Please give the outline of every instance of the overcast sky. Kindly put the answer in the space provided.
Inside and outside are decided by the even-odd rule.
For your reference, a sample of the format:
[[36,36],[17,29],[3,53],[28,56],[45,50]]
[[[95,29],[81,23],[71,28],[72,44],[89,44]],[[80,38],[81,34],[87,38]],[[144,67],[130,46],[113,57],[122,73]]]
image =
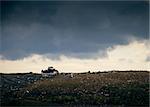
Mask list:
[[[52,66],[56,66],[61,65],[60,70],[65,68],[69,71],[75,71],[76,66],[79,66],[70,61],[73,64],[70,66],[67,65],[63,66],[63,62],[61,56],[64,56],[68,58],[73,58],[82,62],[86,60],[95,60],[95,66],[98,66],[96,60],[99,59],[105,59],[111,56],[110,55],[108,49],[118,49],[117,46],[131,46],[131,44],[135,45],[136,42],[138,47],[142,42],[145,49],[141,52],[145,52],[146,56],[149,52],[148,42],[149,36],[149,3],[142,1],[127,1],[121,2],[117,1],[97,2],[54,2],[50,1],[40,2],[35,1],[29,2],[30,1],[18,2],[20,1],[12,2],[6,2],[2,1],[1,4],[1,32],[0,36],[1,40],[0,61],[1,67],[3,62],[11,61],[13,65],[17,60],[22,61],[18,63],[23,63],[23,59],[27,59],[35,55],[46,58],[52,62],[44,62],[42,63],[44,67],[49,65]],[[148,64],[150,60],[150,55],[144,57],[143,62],[144,63]],[[142,69],[150,70],[147,66],[141,66],[141,70]],[[82,64],[83,68],[78,70],[87,70],[84,64]],[[24,71],[25,66],[21,66],[19,70]],[[11,71],[11,69],[6,70],[3,66],[3,71],[0,72]],[[133,64],[135,68],[140,69],[134,62]],[[144,48],[142,47],[137,51],[140,51]],[[113,67],[113,69],[119,69],[121,68]],[[132,58],[133,61],[137,60],[135,56],[135,59]],[[109,64],[107,68],[113,65]],[[32,68],[26,70],[32,71]],[[14,67],[14,71],[18,69]],[[53,62],[58,61],[57,64]],[[42,69],[41,67],[36,70]],[[126,52],[128,50],[123,50]],[[7,63],[4,64],[7,65]]]

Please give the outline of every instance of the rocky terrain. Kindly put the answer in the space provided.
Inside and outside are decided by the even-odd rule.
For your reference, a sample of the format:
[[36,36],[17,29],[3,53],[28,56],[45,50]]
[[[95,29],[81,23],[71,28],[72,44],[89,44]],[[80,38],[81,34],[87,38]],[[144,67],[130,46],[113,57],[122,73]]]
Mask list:
[[68,105],[80,105],[85,106],[89,105],[96,106],[102,105],[107,106],[113,105],[124,106],[149,106],[149,72],[147,71],[111,71],[107,72],[103,72],[89,73],[91,72],[83,73],[76,73],[72,74],[68,73],[61,73],[53,77],[49,78],[44,78],[39,74],[30,73],[22,74],[1,74],[1,79],[0,83],[1,95],[0,101],[2,106],[45,106]]

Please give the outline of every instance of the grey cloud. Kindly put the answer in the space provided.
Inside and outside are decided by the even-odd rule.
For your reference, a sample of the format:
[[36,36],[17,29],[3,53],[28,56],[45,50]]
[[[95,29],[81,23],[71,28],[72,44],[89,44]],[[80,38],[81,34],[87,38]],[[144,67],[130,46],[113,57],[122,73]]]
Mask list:
[[91,53],[96,53],[100,50],[104,50],[108,47],[112,46],[116,44],[124,44],[128,42],[128,36],[124,35],[133,35],[138,38],[143,39],[148,39],[148,4],[144,2],[27,2],[2,2],[2,31],[1,40],[2,48],[0,53],[4,56],[9,59],[15,59],[24,57],[34,53],[41,54],[53,54],[54,60],[57,55],[63,54],[77,57],[81,58],[88,57],[90,58],[93,54]]

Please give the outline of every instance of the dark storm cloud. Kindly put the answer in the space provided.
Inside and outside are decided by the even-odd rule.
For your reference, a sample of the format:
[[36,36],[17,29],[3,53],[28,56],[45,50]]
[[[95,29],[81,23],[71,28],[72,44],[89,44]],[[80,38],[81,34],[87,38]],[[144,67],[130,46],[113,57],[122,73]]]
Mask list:
[[[10,59],[14,59],[21,58],[28,55],[33,53],[42,54],[54,54],[58,55],[63,54],[76,56],[80,58],[83,57],[89,57],[90,52],[92,54],[100,50],[105,49],[110,46],[117,44],[122,44],[127,43],[127,41],[130,36],[134,36],[141,39],[148,39],[148,22],[149,18],[148,3],[139,1],[137,2],[90,2],[27,2],[1,2],[1,22],[2,28],[1,39],[2,45],[1,54],[5,57]],[[101,54],[102,56],[105,54]]]

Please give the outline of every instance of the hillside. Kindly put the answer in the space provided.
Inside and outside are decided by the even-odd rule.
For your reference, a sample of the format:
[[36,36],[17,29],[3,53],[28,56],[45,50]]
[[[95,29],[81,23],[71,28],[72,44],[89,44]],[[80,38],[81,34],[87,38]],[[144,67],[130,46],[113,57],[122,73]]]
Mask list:
[[[74,73],[72,78],[71,78],[69,73],[62,73],[54,77],[50,78],[43,78],[39,77],[41,75],[37,75],[39,79],[23,86],[20,90],[16,91],[13,92],[14,98],[13,100],[10,100],[10,104],[19,105],[33,106],[34,105],[45,105],[43,106],[52,105],[123,105],[121,106],[127,105],[132,106],[130,105],[139,106],[148,106],[149,104],[149,72],[144,71],[138,72],[134,71],[128,72],[107,72],[99,73],[101,72],[95,73]],[[9,103],[6,104],[7,101],[3,101],[3,105],[9,105]]]

